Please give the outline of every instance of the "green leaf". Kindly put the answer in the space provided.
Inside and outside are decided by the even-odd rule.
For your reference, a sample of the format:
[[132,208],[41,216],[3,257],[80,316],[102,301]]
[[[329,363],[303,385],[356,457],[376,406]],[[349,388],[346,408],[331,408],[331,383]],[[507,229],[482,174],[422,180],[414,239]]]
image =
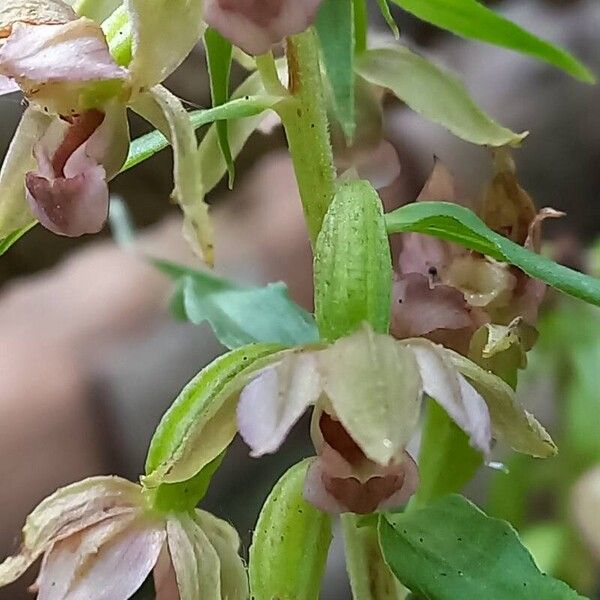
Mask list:
[[502,262],[513,264],[530,276],[538,279],[563,292],[592,304],[600,306],[600,280],[578,272],[558,264],[543,256],[528,250],[491,230],[471,211],[458,205],[444,202],[420,202],[407,205],[386,215],[388,233],[416,232],[431,235],[449,241],[455,242]]
[[318,340],[317,328],[312,315],[299,306],[289,298],[285,284],[281,283],[272,283],[262,287],[248,287],[217,276],[207,271],[197,271],[163,261],[154,261],[155,265],[178,283],[177,299],[174,303],[179,317],[182,308],[187,319],[196,324],[208,321],[220,342],[230,349],[257,342],[268,342],[295,345],[314,342]]
[[307,469],[312,459],[307,459],[288,470],[273,488],[262,509],[255,529],[249,555],[249,570],[251,597],[257,600],[318,600],[321,581],[325,570],[327,556],[332,537],[330,516],[318,510],[303,499],[303,488]]
[[[240,119],[244,117],[254,117],[273,107],[281,100],[278,96],[261,95],[247,96],[232,100],[220,106],[209,109],[192,111],[189,115],[194,127],[198,129],[203,126],[221,120]],[[169,142],[163,134],[156,130],[132,141],[127,161],[120,172],[126,171],[143,162],[168,146]]]
[[416,497],[417,506],[422,506],[438,499],[447,494],[460,491],[468,483],[482,463],[482,454],[470,446],[468,436],[451,420],[446,411],[433,400],[429,400],[427,407],[426,417],[419,454],[419,466],[420,482]]
[[368,50],[356,58],[356,71],[369,82],[389,89],[412,109],[426,118],[443,126],[460,138],[475,144],[493,146],[518,145],[527,134],[517,134],[495,122],[476,105],[461,82],[452,75],[403,46]]
[[531,556],[522,545],[517,534],[507,522],[490,518],[463,497],[452,494],[426,507],[401,514],[385,515],[380,518],[379,529],[380,542],[386,561],[398,579],[413,592],[428,600],[451,600],[483,597],[487,600],[504,600],[511,598],[522,600],[574,600],[583,598],[565,584],[540,572]]
[[391,13],[389,5],[387,0],[377,0],[379,7],[381,13],[394,36],[397,40],[399,38],[400,34],[398,27]]
[[[213,108],[225,104],[229,98],[229,84],[232,59],[232,44],[217,31],[209,27],[204,34],[204,40]],[[229,187],[232,188],[235,176],[235,168],[228,137],[228,121],[221,120],[216,123],[217,133],[220,147],[224,157],[229,175]]]
[[37,221],[33,221],[33,222],[26,226],[19,229],[1,240],[0,241],[0,256],[4,255],[16,242],[34,227],[37,223]]
[[274,344],[256,344],[234,350],[218,358],[205,368],[184,388],[163,417],[151,441],[145,465],[146,476],[142,480],[147,488],[155,488],[164,483],[177,483],[191,479],[223,452],[236,434],[236,417],[237,397],[241,389],[254,373],[276,359],[283,346]]
[[325,217],[316,245],[314,267],[315,289],[315,312],[320,332],[323,338],[331,341],[355,331],[362,322],[368,321],[376,332],[388,333],[391,298],[391,279],[392,265],[381,200],[371,185],[365,181],[352,181],[341,184]]
[[533,35],[512,22],[490,10],[475,0],[392,0],[397,4],[420,19],[452,32],[462,37],[473,39],[518,51],[554,65],[581,80],[590,83],[595,81],[594,75],[574,57],[566,51]]
[[348,0],[324,0],[318,12],[316,23],[316,28],[320,41],[324,64],[328,79],[332,89],[335,115],[341,126],[348,141],[353,139],[356,128],[354,56],[355,52],[354,21],[354,4]]
[[366,4],[366,0],[353,0],[354,38],[355,36],[355,53],[362,53],[367,47],[368,20],[368,16]]

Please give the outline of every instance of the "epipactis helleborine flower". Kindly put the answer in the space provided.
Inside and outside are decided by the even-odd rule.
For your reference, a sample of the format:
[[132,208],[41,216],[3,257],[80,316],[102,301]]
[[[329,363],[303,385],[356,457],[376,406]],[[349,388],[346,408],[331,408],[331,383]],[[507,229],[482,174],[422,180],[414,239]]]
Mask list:
[[126,0],[121,10],[131,23],[131,57],[126,66],[118,64],[112,56],[102,27],[91,19],[80,17],[65,3],[58,0],[29,0],[18,5],[11,1],[0,9],[0,37],[5,38],[0,50],[0,73],[4,91],[10,91],[9,81],[19,86],[29,103],[6,157],[0,176],[0,239],[32,223],[32,213],[45,227],[58,234],[72,236],[98,232],[107,219],[109,196],[107,181],[117,175],[126,160],[129,146],[127,107],[131,107],[166,134],[176,151],[174,196],[185,211],[188,235],[211,261],[211,235],[200,177],[196,163],[196,146],[193,128],[181,103],[159,84],[181,63],[202,35],[202,0],[146,2],[142,0]]
[[323,349],[299,349],[285,355],[276,363],[262,370],[241,392],[237,413],[239,432],[256,456],[273,453],[280,447],[291,428],[310,405],[314,406],[311,434],[318,455],[309,469],[305,486],[305,498],[324,511],[367,513],[404,504],[414,492],[418,484],[417,467],[405,449],[417,429],[423,395],[427,394],[442,406],[456,423],[469,436],[472,446],[487,457],[490,453],[492,437],[507,440],[515,449],[541,456],[552,454],[554,447],[549,437],[540,425],[516,403],[513,392],[504,382],[453,352],[425,339],[396,340],[390,336],[377,334],[366,324],[355,333]]
[[[519,317],[530,326],[535,326],[539,306],[545,294],[545,283],[530,278],[517,268],[470,251],[460,246],[421,234],[409,233],[402,236],[403,246],[398,259],[398,273],[395,278],[391,332],[399,339],[416,336],[424,336],[466,354],[473,334],[482,325],[490,322],[507,325]],[[514,164],[507,149],[498,149],[494,156],[495,174],[482,202],[481,215],[488,226],[517,243],[536,251],[540,250],[540,227],[544,219],[563,215],[547,207],[537,214],[532,200],[517,182]],[[437,160],[432,173],[416,201],[448,201],[469,206],[469,202],[464,201],[458,197],[453,177],[441,162]]]
[[217,30],[234,44],[243,50],[251,54],[258,55],[268,52],[274,44],[280,42],[287,36],[302,32],[311,25],[322,0],[207,0],[205,8],[205,19],[207,24]]
[[149,575],[153,573],[157,600],[245,600],[248,596],[247,578],[242,560],[238,555],[239,537],[230,525],[202,510],[188,512],[160,514],[148,508],[140,486],[117,477],[95,477],[65,487],[43,501],[28,517],[23,532],[23,544],[19,553],[0,564],[0,587],[16,580],[42,555],[42,563],[35,587],[39,600],[87,599],[108,600],[127,600],[137,591]]

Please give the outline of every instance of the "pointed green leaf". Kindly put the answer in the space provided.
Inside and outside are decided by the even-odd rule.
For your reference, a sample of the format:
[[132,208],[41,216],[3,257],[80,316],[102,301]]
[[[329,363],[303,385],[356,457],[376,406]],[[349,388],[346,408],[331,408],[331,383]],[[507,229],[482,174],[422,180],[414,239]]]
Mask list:
[[35,221],[30,224],[14,232],[0,241],[0,256],[4,255],[16,242],[34,227],[38,223]]
[[506,522],[488,517],[462,496],[452,495],[444,498],[424,508],[381,517],[379,525],[380,542],[386,561],[399,580],[414,593],[428,600],[451,600],[483,597],[487,600],[504,600],[511,598],[522,600],[580,600],[584,599],[565,584],[541,573],[531,556],[521,543],[515,530]]
[[391,13],[389,5],[387,0],[377,0],[379,7],[381,13],[394,36],[397,40],[399,38],[400,34],[398,27]]
[[527,134],[517,134],[495,122],[476,105],[461,82],[453,75],[443,70],[405,47],[397,47],[368,50],[356,58],[356,71],[369,82],[389,89],[412,109],[426,118],[443,126],[460,138],[476,144],[493,146],[518,145]]
[[353,139],[356,127],[354,58],[355,50],[353,3],[348,0],[324,0],[318,12],[316,23],[316,27],[321,46],[326,73],[332,90],[335,114],[348,141]]
[[491,230],[471,211],[458,205],[444,202],[420,202],[407,205],[396,210],[386,216],[388,233],[400,233],[410,231],[427,234],[454,242],[503,262],[513,264],[530,276],[538,279],[563,292],[592,304],[600,306],[600,280],[565,267],[514,243],[501,235]]
[[175,280],[178,286],[173,306],[177,311],[177,316],[181,316],[181,310],[189,321],[198,324],[208,321],[220,342],[229,349],[257,342],[268,342],[295,345],[318,341],[318,333],[313,316],[289,298],[285,284],[281,283],[272,283],[262,287],[250,287],[219,277],[208,271],[197,271],[162,261],[155,261],[156,266]]
[[565,50],[535,36],[514,23],[497,14],[476,0],[392,0],[397,4],[420,19],[464,37],[477,40],[518,51],[549,63],[565,71],[578,79],[590,83],[595,81],[594,75],[574,57]]
[[315,312],[321,335],[328,340],[333,340],[355,331],[362,322],[369,322],[376,332],[388,333],[391,298],[391,279],[392,265],[381,200],[371,185],[365,181],[349,181],[341,184],[327,213],[316,245],[314,267],[315,275]]
[[263,507],[256,526],[250,551],[249,569],[251,597],[256,600],[318,600],[321,581],[324,573],[327,556],[332,537],[330,516],[318,510],[303,499],[303,488],[307,469],[312,459],[307,459],[288,470],[273,488]]
[[176,483],[189,480],[199,473],[225,450],[235,435],[237,430],[236,417],[237,397],[241,389],[254,373],[270,363],[282,349],[281,345],[257,344],[237,349],[220,357],[204,369],[184,388],[163,417],[151,441],[145,467],[146,475],[143,479],[145,487],[154,488],[166,483]]
[[[204,40],[213,108],[225,104],[229,98],[229,84],[232,59],[232,44],[217,31],[209,27],[204,34]],[[235,168],[228,137],[228,122],[220,119],[216,124],[219,145],[226,163],[229,176],[229,187],[232,188],[235,176]]]

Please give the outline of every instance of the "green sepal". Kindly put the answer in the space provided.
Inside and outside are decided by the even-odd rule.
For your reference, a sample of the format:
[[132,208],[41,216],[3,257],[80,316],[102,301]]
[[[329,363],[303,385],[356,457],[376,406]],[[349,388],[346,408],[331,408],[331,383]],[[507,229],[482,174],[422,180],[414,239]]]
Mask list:
[[132,31],[130,16],[125,3],[118,8],[103,22],[102,27],[104,33],[109,47],[110,54],[118,65],[125,67],[129,65],[132,59],[133,52]]
[[262,509],[254,533],[249,555],[249,570],[251,597],[255,600],[318,600],[321,582],[332,537],[330,516],[318,510],[303,499],[303,489],[306,473],[312,459],[307,459],[288,470],[273,488]]
[[391,257],[381,201],[377,193],[367,181],[350,181],[340,184],[326,216],[316,244],[314,267],[315,291],[315,315],[322,338],[331,341],[353,332],[363,322],[369,322],[377,333],[387,333],[389,328],[391,293]]
[[284,347],[277,344],[255,344],[236,349],[218,358],[198,374],[183,390],[163,417],[151,441],[145,467],[146,474],[141,481],[146,488],[155,488],[162,484],[184,482],[194,477],[225,450],[236,434],[236,411],[238,394],[250,377],[259,369],[269,364]]

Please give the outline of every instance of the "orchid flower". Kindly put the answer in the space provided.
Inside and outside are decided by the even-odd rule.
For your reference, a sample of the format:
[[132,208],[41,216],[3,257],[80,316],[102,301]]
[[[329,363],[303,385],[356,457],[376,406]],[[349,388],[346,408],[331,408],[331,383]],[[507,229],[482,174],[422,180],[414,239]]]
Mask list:
[[126,159],[129,147],[127,107],[134,109],[163,132],[172,143],[175,153],[175,198],[185,212],[187,236],[210,262],[212,252],[210,227],[198,168],[194,130],[180,102],[159,84],[183,61],[200,37],[203,29],[201,0],[127,0],[103,27],[112,32],[108,38],[100,25],[87,17],[79,17],[70,6],[59,0],[31,0],[17,3],[11,1],[0,10],[0,36],[6,38],[0,50],[0,73],[5,91],[18,84],[29,104],[13,139],[0,174],[0,239],[38,220],[56,234],[72,236],[98,232],[107,220],[109,197],[107,182],[118,174]]
[[0,586],[5,586],[20,577],[39,557],[43,557],[35,588],[40,600],[57,600],[65,598],[86,598],[126,600],[137,591],[149,575],[153,573],[157,600],[244,600],[249,596],[244,564],[238,554],[239,540],[237,533],[229,524],[202,510],[189,512],[160,514],[147,507],[141,486],[117,477],[95,477],[71,485],[59,490],[40,503],[28,517],[23,532],[23,544],[19,553],[0,564]]
[[442,406],[461,429],[466,432],[473,447],[489,458],[493,437],[506,440],[517,450],[540,456],[553,454],[554,447],[549,437],[540,425],[516,403],[512,390],[507,384],[450,350],[424,339],[396,340],[390,336],[376,333],[366,324],[356,332],[324,348],[300,348],[286,354],[275,363],[260,371],[241,393],[237,411],[239,433],[251,449],[252,456],[257,457],[277,451],[292,427],[310,405],[314,406],[311,435],[318,455],[309,469],[305,485],[305,498],[322,510],[336,513],[343,512],[367,513],[404,504],[418,487],[417,466],[405,449],[417,430],[423,396],[427,394]]
[[235,45],[248,53],[258,55],[268,52],[274,44],[280,42],[287,36],[302,32],[310,26],[314,19],[322,0],[206,0],[205,17],[207,24],[217,30]]
[[[508,325],[519,317],[529,328],[535,326],[539,306],[544,297],[545,285],[541,282],[530,278],[517,268],[475,253],[455,244],[415,233],[403,234],[403,246],[399,256],[392,311],[392,334],[398,338],[424,336],[466,354],[474,332],[486,323]],[[514,165],[506,148],[495,151],[495,174],[483,200],[480,214],[488,226],[515,242],[539,252],[541,223],[545,218],[561,216],[559,212],[546,208],[537,213],[532,200],[517,182]],[[470,205],[458,196],[452,175],[441,162],[437,160],[432,173],[416,201],[440,200]]]

